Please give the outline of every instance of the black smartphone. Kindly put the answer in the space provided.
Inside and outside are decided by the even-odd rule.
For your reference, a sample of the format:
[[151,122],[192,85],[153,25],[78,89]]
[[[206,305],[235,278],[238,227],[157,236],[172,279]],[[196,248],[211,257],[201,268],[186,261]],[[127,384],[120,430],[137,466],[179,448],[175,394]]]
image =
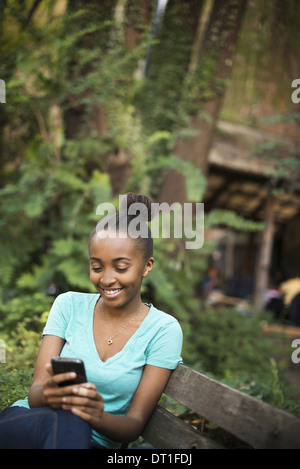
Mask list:
[[83,383],[88,381],[87,380],[84,364],[81,359],[61,357],[53,357],[51,361],[54,374],[57,374],[69,372],[75,372],[77,376],[73,379],[64,381],[58,384],[58,386],[63,386]]

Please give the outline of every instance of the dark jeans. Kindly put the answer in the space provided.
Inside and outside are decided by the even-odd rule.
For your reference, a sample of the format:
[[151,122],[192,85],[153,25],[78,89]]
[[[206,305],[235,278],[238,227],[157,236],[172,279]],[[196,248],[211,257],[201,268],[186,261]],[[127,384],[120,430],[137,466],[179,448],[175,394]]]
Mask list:
[[44,407],[28,409],[21,407],[10,407],[3,410],[0,414],[0,449],[92,449],[91,436],[91,428],[89,424],[73,414],[69,411],[61,410],[55,410],[49,407]]

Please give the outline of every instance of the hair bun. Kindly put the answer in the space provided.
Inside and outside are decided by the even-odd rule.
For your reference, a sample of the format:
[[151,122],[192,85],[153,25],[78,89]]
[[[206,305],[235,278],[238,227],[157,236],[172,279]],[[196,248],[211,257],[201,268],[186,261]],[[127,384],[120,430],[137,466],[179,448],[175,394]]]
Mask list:
[[[122,197],[120,205],[120,212],[126,211],[128,215],[134,217],[138,216],[142,218],[146,222],[151,221],[153,215],[151,208],[152,201],[148,196],[141,194],[136,194],[131,192],[126,194]],[[139,206],[134,207],[130,210],[131,205],[132,206],[137,203]]]

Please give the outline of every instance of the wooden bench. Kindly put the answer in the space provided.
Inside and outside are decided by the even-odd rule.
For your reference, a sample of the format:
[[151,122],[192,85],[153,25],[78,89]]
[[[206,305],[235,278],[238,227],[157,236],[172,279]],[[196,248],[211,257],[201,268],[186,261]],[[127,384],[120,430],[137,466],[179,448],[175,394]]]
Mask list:
[[[172,374],[165,389],[164,393],[193,411],[198,415],[217,425],[246,444],[246,447],[255,448],[300,448],[300,418],[276,408],[193,370],[186,366],[180,364]],[[212,449],[230,447],[220,444],[213,439],[208,437],[192,426],[160,406],[157,406],[142,433],[143,438],[152,446],[157,449]]]
[[267,323],[263,325],[263,331],[266,333],[272,333],[284,335],[291,338],[300,338],[300,327],[292,326],[277,324],[267,324]]

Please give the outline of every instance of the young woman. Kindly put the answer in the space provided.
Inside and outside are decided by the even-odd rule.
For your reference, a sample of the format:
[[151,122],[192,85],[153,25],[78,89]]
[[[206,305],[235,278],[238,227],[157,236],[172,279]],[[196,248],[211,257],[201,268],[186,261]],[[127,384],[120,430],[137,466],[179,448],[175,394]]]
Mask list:
[[[152,236],[147,224],[148,237],[133,237],[128,228],[134,217],[127,214],[130,205],[137,202],[144,204],[149,213],[151,201],[147,197],[127,194],[127,209],[102,220],[92,232],[89,240],[90,278],[98,294],[67,292],[57,297],[51,309],[48,320],[43,332],[43,338],[37,360],[33,381],[27,399],[15,403],[0,414],[0,448],[117,448],[122,443],[133,441],[139,436],[160,397],[172,370],[181,362],[182,332],[178,322],[175,318],[157,309],[153,305],[143,303],[141,297],[142,280],[150,274],[154,263]],[[82,359],[85,365],[88,382],[78,385],[58,386],[62,382],[73,377],[72,373],[52,374],[51,357],[58,356]]]

